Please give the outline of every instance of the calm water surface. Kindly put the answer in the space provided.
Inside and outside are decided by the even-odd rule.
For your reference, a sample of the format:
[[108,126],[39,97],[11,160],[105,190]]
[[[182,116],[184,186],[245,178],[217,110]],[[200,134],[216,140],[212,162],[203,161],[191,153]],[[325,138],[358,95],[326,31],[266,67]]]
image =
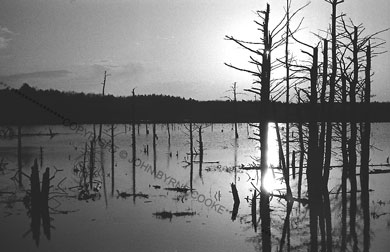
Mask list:
[[[22,127],[21,158],[23,168],[22,187],[15,175],[18,170],[18,138],[1,138],[0,143],[0,234],[2,251],[227,251],[261,251],[261,234],[252,221],[251,208],[251,198],[254,192],[254,187],[259,188],[259,171],[239,169],[256,163],[259,156],[258,142],[250,139],[253,135],[253,129],[244,124],[239,124],[239,139],[235,139],[232,124],[202,125],[202,135],[204,150],[203,163],[199,163],[199,155],[194,155],[194,163],[190,165],[190,146],[188,125],[180,124],[170,125],[170,145],[166,125],[157,124],[156,129],[156,147],[154,153],[152,125],[147,125],[150,134],[146,134],[146,125],[136,126],[136,162],[133,168],[131,128],[127,125],[115,125],[114,175],[112,174],[111,129],[109,125],[103,126],[102,145],[96,141],[91,154],[91,139],[92,125],[84,125],[87,133],[75,131],[63,126],[48,126]],[[390,242],[390,173],[370,175],[370,224],[370,251],[387,251]],[[306,205],[295,202],[290,218],[289,246],[291,251],[307,251],[309,240],[309,212]],[[46,168],[49,167],[51,177],[48,209],[35,217],[31,207],[30,177],[35,158],[38,162],[40,180]],[[341,169],[336,167],[331,172],[329,185],[332,214],[333,248],[340,251],[341,231],[341,195],[339,191],[341,180]],[[370,164],[386,164],[390,155],[390,124],[372,124]],[[274,196],[271,201],[271,229],[272,251],[279,251],[286,212],[286,202]],[[362,212],[359,208],[360,196],[358,192],[358,203],[356,230],[358,240],[351,239],[351,234],[347,231],[347,247],[352,248],[355,241],[362,248],[363,224]],[[270,173],[267,186],[275,194],[285,194],[285,186],[280,181],[280,171],[274,168],[274,176]],[[269,163],[276,168],[279,164],[275,129],[270,127]],[[233,216],[233,199],[231,183],[236,184],[240,201],[237,216]],[[199,123],[193,126],[193,146],[196,154],[199,150]],[[341,157],[335,143],[332,165],[339,166]],[[297,195],[298,174],[291,182],[293,196]],[[83,176],[84,159],[87,172],[93,163],[92,176]],[[303,175],[302,197],[306,198],[306,179]],[[177,190],[176,187],[186,185],[188,189],[192,185],[193,191]],[[389,169],[385,166],[370,168]],[[49,131],[57,134],[50,136]]]

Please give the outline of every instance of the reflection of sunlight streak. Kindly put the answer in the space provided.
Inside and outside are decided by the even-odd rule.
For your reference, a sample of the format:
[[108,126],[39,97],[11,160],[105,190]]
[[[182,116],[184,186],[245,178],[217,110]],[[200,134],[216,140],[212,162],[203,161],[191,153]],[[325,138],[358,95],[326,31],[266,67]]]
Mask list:
[[277,141],[277,137],[276,133],[275,128],[271,126],[273,124],[269,122],[268,127],[268,141],[267,162],[267,170],[265,174],[265,180],[264,187],[267,192],[271,192],[275,189],[277,185],[277,181],[275,179],[274,174],[272,170],[272,167],[278,166],[279,162],[279,151]]
[[268,167],[268,168],[265,174],[264,188],[267,192],[271,193],[276,187],[276,181],[273,174],[272,170],[271,169],[273,168]]
[[268,144],[267,161],[268,167],[273,166],[275,167],[279,165],[279,151],[277,141],[277,137],[275,127],[271,126],[274,123],[269,123],[268,126]]

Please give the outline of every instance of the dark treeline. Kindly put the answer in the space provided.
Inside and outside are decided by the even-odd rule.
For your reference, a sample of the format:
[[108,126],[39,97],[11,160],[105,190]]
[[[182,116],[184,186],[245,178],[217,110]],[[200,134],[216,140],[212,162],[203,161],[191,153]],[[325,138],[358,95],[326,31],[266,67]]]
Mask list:
[[[1,124],[60,124],[66,119],[78,123],[130,123],[134,117],[138,122],[258,122],[265,111],[260,101],[200,101],[171,96],[157,95],[142,95],[123,97],[116,97],[111,95],[89,94],[69,92],[63,92],[55,90],[37,90],[25,84],[19,89],[6,89],[0,90],[0,98]],[[366,120],[363,111],[369,110],[370,122],[390,122],[390,103],[371,103],[367,105],[356,103],[353,110],[349,103],[345,104],[337,103],[333,105],[331,113],[322,113],[328,111],[327,104],[315,104],[316,118],[309,117],[314,107],[310,103],[288,104],[277,102],[271,102],[267,107],[267,114],[271,121],[283,122],[322,121],[349,121],[353,119],[357,121]],[[135,117],[132,116],[131,106],[134,100],[136,105]]]

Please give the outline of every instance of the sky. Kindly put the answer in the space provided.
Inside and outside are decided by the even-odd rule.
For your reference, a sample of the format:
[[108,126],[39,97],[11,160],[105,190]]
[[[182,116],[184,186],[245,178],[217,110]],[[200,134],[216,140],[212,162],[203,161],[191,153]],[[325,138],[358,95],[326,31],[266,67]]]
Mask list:
[[[0,80],[13,87],[19,87],[25,82],[37,88],[68,91],[101,93],[104,71],[108,72],[106,94],[128,96],[135,87],[137,94],[164,94],[204,100],[223,99],[233,82],[237,82],[239,93],[252,86],[253,76],[225,67],[224,62],[240,66],[247,66],[249,54],[232,42],[224,39],[226,34],[245,40],[257,41],[261,35],[253,21],[256,17],[254,10],[264,10],[267,2],[262,0],[1,0],[0,9]],[[390,27],[390,2],[386,0],[346,0],[338,8],[338,13],[345,13],[357,24],[364,23],[366,35]],[[322,0],[313,0],[310,5],[297,15],[296,21],[304,17],[302,29],[296,36],[314,46],[318,41],[314,35],[328,28],[331,14],[331,5]],[[388,82],[390,75],[390,57],[388,53],[376,57],[373,63],[374,79],[372,92],[376,101],[390,101],[390,86]],[[283,16],[285,0],[269,1],[271,8],[271,27]],[[389,50],[390,36],[388,31],[379,36],[388,42],[382,50]],[[303,0],[293,0],[293,9],[297,9],[309,1]],[[252,99],[251,94],[239,95],[239,99]],[[298,59],[302,56],[298,50],[294,54]]]

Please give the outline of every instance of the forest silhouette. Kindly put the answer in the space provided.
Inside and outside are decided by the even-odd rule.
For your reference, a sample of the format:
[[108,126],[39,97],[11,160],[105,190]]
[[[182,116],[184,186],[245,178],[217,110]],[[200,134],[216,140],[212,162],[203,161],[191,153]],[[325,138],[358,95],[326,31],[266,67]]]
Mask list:
[[[64,92],[56,90],[39,90],[25,83],[18,89],[7,88],[0,90],[1,125],[26,124],[61,124],[66,119],[78,123],[129,123],[134,121],[138,123],[143,122],[216,122],[226,123],[231,122],[258,122],[264,113],[264,107],[260,101],[229,101],[214,100],[210,101],[201,101],[179,97],[153,94],[149,95],[121,96],[90,94],[71,92]],[[359,121],[364,120],[363,113],[369,109],[370,121],[375,122],[390,122],[390,114],[386,112],[390,110],[390,102],[382,103],[376,102],[368,104],[358,103],[352,108],[349,103],[333,103],[331,113],[321,113],[328,110],[328,104],[317,104],[313,105],[309,103],[289,104],[278,102],[271,102],[267,107],[267,113],[270,120],[278,122],[301,122],[329,120],[337,122],[348,121],[352,119]],[[316,117],[309,117],[309,112],[314,110]],[[134,105],[134,117],[132,113],[132,105]]]

